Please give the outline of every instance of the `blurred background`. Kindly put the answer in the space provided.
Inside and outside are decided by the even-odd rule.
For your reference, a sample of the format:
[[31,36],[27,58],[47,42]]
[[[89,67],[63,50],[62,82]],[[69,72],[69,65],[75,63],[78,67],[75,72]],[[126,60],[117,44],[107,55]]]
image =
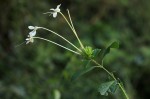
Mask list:
[[[101,83],[108,80],[108,75],[102,70],[93,69],[95,70],[86,74],[75,81],[71,82],[70,79],[71,75],[81,68],[81,59],[72,53],[65,50],[54,45],[41,40],[37,40],[32,44],[27,45],[23,44],[22,46],[16,47],[15,46],[25,41],[27,36],[30,31],[27,27],[30,25],[35,26],[42,26],[55,31],[62,35],[78,46],[79,45],[75,37],[60,14],[56,19],[42,13],[49,11],[50,8],[56,8],[57,4],[62,4],[60,8],[63,13],[67,16],[66,9],[69,9],[77,32],[84,45],[88,45],[94,48],[103,48],[110,44],[111,42],[116,40],[120,42],[120,49],[112,49],[110,54],[105,58],[104,63],[107,69],[114,72],[123,82],[128,93],[131,99],[148,99],[150,96],[150,47],[150,0],[75,0],[12,0],[1,0],[0,3],[0,70],[0,99],[61,99],[85,99],[124,99],[119,89],[115,94],[110,94],[108,97],[102,96],[98,93],[97,88]],[[38,30],[37,35],[54,41],[73,49],[70,45],[63,41],[58,37],[44,30]]]

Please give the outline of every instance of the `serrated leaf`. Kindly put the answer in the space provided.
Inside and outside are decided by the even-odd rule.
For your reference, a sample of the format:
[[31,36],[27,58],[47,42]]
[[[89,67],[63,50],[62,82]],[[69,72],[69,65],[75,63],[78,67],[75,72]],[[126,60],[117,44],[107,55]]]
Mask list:
[[107,97],[108,93],[109,92],[114,93],[116,90],[116,86],[114,85],[118,85],[116,83],[116,81],[111,81],[103,83],[99,86],[98,91],[98,93],[99,91],[101,95],[106,95]]
[[71,79],[73,82],[75,80],[84,74],[94,69],[96,67],[94,66],[90,67],[84,68],[81,70],[80,70],[74,74],[73,75]]
[[102,49],[94,49],[92,55],[94,56],[92,57],[97,57],[101,50]]
[[98,91],[99,91],[101,95],[108,95],[108,92],[111,86],[114,82],[115,81],[110,81],[108,82],[103,83],[99,86]]
[[118,82],[116,81],[111,85],[110,90],[109,92],[114,93],[115,93],[116,89],[117,91],[118,86]]
[[111,48],[119,48],[119,42],[116,41],[114,42],[106,48],[101,50],[99,55],[101,56],[99,58],[101,63],[102,65],[102,62],[105,56],[109,53]]

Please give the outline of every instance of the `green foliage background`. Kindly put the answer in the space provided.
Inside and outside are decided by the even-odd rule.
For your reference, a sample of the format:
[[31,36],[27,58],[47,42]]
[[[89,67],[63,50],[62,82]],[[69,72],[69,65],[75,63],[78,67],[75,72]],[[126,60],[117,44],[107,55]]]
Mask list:
[[[113,99],[122,99],[123,97],[119,89],[114,95],[107,96],[102,96],[98,93],[97,88],[101,83],[109,80],[108,75],[104,71],[95,69],[73,82],[70,81],[71,75],[81,68],[81,59],[75,55],[67,51],[52,44],[38,40],[36,40],[33,44],[25,45],[15,48],[16,45],[24,41],[30,31],[26,28],[30,25],[47,27],[59,33],[71,41],[78,46],[79,45],[75,37],[63,19],[60,15],[55,19],[41,13],[48,12],[50,8],[55,8],[58,4],[62,3],[61,9],[64,14],[67,15],[66,9],[69,9],[77,31],[84,45],[92,46],[95,48],[101,48],[105,47],[113,41],[116,40],[120,42],[120,48],[117,50],[111,50],[111,54],[107,55],[104,61],[104,66],[111,71],[112,71],[122,80],[131,99],[147,99],[150,95],[150,66],[149,68],[150,60],[150,11],[149,0],[74,0],[5,0],[0,0],[0,20],[1,18],[0,27],[0,99],[53,99],[58,93],[61,94],[61,99]],[[71,46],[54,35],[40,29],[36,35],[50,39],[71,48]]]

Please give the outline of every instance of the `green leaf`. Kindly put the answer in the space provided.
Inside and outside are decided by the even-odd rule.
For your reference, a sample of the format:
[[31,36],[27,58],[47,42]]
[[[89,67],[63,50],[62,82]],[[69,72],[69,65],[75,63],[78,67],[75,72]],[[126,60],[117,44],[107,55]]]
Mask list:
[[101,50],[102,49],[94,49],[92,55],[93,57],[97,57]]
[[73,81],[77,79],[77,78],[90,71],[94,69],[96,67],[94,66],[90,67],[84,68],[81,70],[80,70],[74,74],[73,75],[71,79]]
[[115,93],[116,89],[117,91],[118,86],[118,82],[116,80],[111,86],[109,92],[114,93]]
[[119,48],[119,42],[116,41],[114,42],[110,45],[110,48]]
[[114,42],[106,48],[101,50],[99,55],[101,56],[99,58],[101,63],[102,64],[104,57],[109,53],[111,48],[119,48],[119,42],[116,41]]
[[115,80],[107,82],[101,84],[98,89],[98,93],[99,91],[101,95],[106,95],[107,97],[108,93],[109,92],[114,93],[116,91],[118,84],[117,86],[117,81],[113,81]]
[[92,61],[88,60],[84,60],[83,59],[82,64],[85,68],[90,66],[90,62]]

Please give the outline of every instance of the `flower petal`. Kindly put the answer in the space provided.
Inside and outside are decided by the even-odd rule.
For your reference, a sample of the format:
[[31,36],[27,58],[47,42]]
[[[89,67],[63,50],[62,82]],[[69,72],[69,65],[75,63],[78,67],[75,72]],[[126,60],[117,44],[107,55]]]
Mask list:
[[50,10],[56,10],[52,8],[51,8]]
[[26,44],[27,44],[31,41],[27,41]]
[[58,8],[62,5],[61,4],[57,5],[57,8],[55,9],[60,9]]
[[46,13],[42,13],[45,14],[52,14],[52,12],[44,12]]
[[30,38],[26,38],[27,42],[29,39]]
[[29,29],[32,30],[36,27],[33,26],[28,26]]
[[53,11],[57,12],[60,12],[60,8],[58,8],[62,5],[60,4],[61,5],[57,5],[57,8]]
[[30,37],[32,37],[36,35],[36,30],[34,30],[29,33]]
[[54,12],[53,15],[54,18],[56,18],[57,14],[57,12]]

